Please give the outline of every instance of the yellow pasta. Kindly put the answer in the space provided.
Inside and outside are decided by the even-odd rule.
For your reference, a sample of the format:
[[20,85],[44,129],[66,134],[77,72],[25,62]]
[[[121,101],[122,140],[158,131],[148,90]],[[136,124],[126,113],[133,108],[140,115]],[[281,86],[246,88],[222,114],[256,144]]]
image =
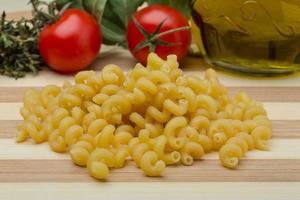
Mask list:
[[150,176],[160,176],[163,171],[164,171],[165,167],[166,167],[164,162],[161,160],[159,160],[157,154],[153,151],[149,151],[145,153],[144,153],[142,157],[140,162],[141,164],[141,169],[144,171],[145,175]]
[[129,155],[128,148],[124,147],[120,147],[122,148],[118,148],[114,155],[114,160],[115,158],[114,164],[114,168],[120,168],[124,167],[126,160],[126,159]]
[[166,135],[168,139],[168,143],[170,147],[176,150],[181,149],[184,145],[186,141],[186,138],[184,137],[178,137],[177,134],[179,133],[180,129],[186,127],[187,125],[187,121],[185,117],[175,117],[169,121],[166,125],[164,131],[164,135]]
[[132,113],[131,113],[129,117],[129,118],[134,124],[140,128],[144,128],[146,124],[146,122],[145,118],[138,113],[136,112]]
[[198,131],[203,134],[206,134],[208,130],[210,122],[208,118],[204,116],[200,115],[193,117],[190,122],[190,126],[194,128]]
[[88,126],[87,133],[91,135],[95,136],[102,131],[104,127],[108,124],[106,120],[102,119],[95,119],[95,120],[91,122]]
[[253,141],[251,137],[249,138],[247,133],[242,132],[236,135],[236,136],[229,139],[224,146],[222,146],[219,152],[219,156],[222,163],[225,167],[232,168],[236,168],[238,165],[240,157],[248,151],[248,150],[253,148]]
[[[182,164],[186,165],[190,165],[192,164],[194,159],[201,159],[204,154],[204,150],[201,144],[197,143],[198,142],[188,141],[180,151],[182,159]],[[186,158],[191,157],[188,159]]]
[[186,78],[186,82],[188,87],[192,89],[196,94],[206,94],[208,91],[208,85],[207,81],[203,80],[198,77],[192,76],[190,76]]
[[252,132],[251,134],[254,140],[255,145],[255,149],[256,148],[260,150],[267,150],[269,149],[267,145],[267,141],[271,138],[271,129],[269,127],[263,126],[257,126]]
[[104,127],[101,132],[97,134],[94,138],[94,145],[95,147],[104,148],[108,148],[113,144],[114,140],[114,134],[115,128],[114,126],[109,124]]
[[158,110],[157,108],[153,106],[149,106],[146,111],[147,115],[159,122],[162,123],[164,123],[171,119],[171,113],[168,111],[164,109],[163,111]]
[[150,150],[150,148],[148,144],[144,143],[140,143],[135,145],[131,148],[131,156],[134,161],[139,168],[141,164],[141,159],[144,154],[148,151]]
[[31,115],[24,124],[18,127],[20,133],[17,140],[18,142],[22,142],[23,141],[29,136],[37,143],[39,143],[43,142],[48,139],[47,138],[48,136],[44,133],[46,132],[41,131],[41,123],[39,119],[34,115]]
[[111,96],[117,93],[120,89],[120,87],[118,85],[108,84],[106,85],[105,85],[101,88],[100,93],[97,94],[101,94],[106,95],[108,96]]
[[89,172],[92,177],[99,179],[103,179],[107,177],[109,173],[109,168],[113,167],[115,164],[114,154],[109,150],[104,148],[96,148],[91,154],[88,160],[87,167]]
[[160,90],[164,96],[164,100],[163,99],[162,104],[163,102],[167,97],[169,98],[176,99],[178,96],[179,98],[180,92],[179,94],[178,88],[176,84],[171,82],[169,82],[167,83],[161,84],[159,88]]
[[27,91],[24,96],[24,103],[19,112],[24,120],[17,128],[16,142],[22,142],[29,138],[38,144],[47,140],[52,150],[56,152],[68,152],[74,164],[83,167],[87,167],[89,174],[96,179],[104,179],[109,176],[110,168],[123,168],[130,157],[146,176],[162,176],[166,166],[182,164],[189,166],[211,151],[219,151],[220,162],[227,168],[237,168],[240,158],[248,151],[255,149],[268,150],[267,142],[271,137],[271,123],[262,104],[251,99],[245,92],[241,92],[232,98],[228,97],[228,91],[220,82],[215,71],[211,69],[207,70],[203,79],[197,76],[186,76],[180,68],[175,56],[170,54],[165,61],[152,52],[148,57],[148,62],[146,67],[138,63],[133,69],[125,73],[118,66],[111,64],[104,67],[100,74],[93,71],[83,71],[76,74],[73,82],[65,81],[61,87],[53,85],[47,86],[41,90],[33,89]]
[[136,83],[136,87],[138,88],[145,93],[150,93],[148,94],[155,95],[157,93],[158,89],[157,87],[153,82],[146,78],[142,77],[143,78],[138,79]]
[[79,139],[75,144],[71,146],[70,153],[70,155],[73,161],[76,165],[82,166],[86,166],[91,152],[93,151],[94,147],[92,143],[92,142],[84,140],[85,139]]
[[174,115],[179,116],[183,116],[188,110],[188,101],[184,99],[181,99],[177,102],[179,103],[172,101],[174,100],[169,99],[166,99],[163,104],[165,110],[166,110]]
[[129,100],[120,95],[112,95],[114,96],[110,96],[103,104],[101,108],[102,112],[102,116],[107,119],[111,119],[116,114],[126,114],[130,113],[131,109],[131,105]]
[[87,85],[94,89],[95,92],[99,92],[100,88],[103,87],[104,83],[104,82],[101,76],[97,75],[94,71],[84,71],[77,73],[74,79],[75,79],[75,83],[79,84],[82,83]]
[[217,120],[212,122],[210,128],[209,126],[208,136],[211,137],[211,138],[213,142],[213,148],[216,150],[220,149],[230,137],[233,137],[234,135],[233,127],[230,120],[226,119],[219,119]]
[[50,146],[53,151],[61,153],[59,152],[65,152],[67,149],[67,145],[64,138],[60,133],[58,129],[57,129],[50,133],[50,134],[48,139],[49,143]]
[[68,108],[75,106],[80,106],[82,103],[82,101],[80,97],[73,93],[68,93],[64,91],[65,92],[62,92],[59,96],[59,104],[61,107]]
[[125,79],[124,75],[122,71],[118,66],[110,64],[110,65],[105,66],[102,71],[102,78],[105,83],[107,83],[119,85],[123,84],[123,83]]

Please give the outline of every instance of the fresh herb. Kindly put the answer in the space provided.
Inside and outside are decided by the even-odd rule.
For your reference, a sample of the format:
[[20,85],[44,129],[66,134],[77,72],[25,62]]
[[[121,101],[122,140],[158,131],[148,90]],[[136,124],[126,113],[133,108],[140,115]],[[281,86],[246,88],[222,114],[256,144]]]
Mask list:
[[105,44],[114,45],[116,44],[121,46],[126,47],[126,33],[127,25],[133,14],[135,13],[139,6],[141,6],[144,2],[144,0],[112,0],[108,1],[104,11],[103,17],[101,22],[100,22],[103,34]]
[[[54,3],[47,4],[44,2],[37,0],[31,0],[30,2],[33,7],[33,16],[31,19],[27,19],[23,18],[19,20],[7,20],[5,12],[3,12],[0,21],[0,74],[16,78],[24,77],[27,72],[37,73],[41,68],[43,61],[39,53],[37,46],[37,39],[40,31],[44,26],[52,21],[57,14],[57,10],[55,7]],[[47,12],[42,11],[42,7],[47,6]]]

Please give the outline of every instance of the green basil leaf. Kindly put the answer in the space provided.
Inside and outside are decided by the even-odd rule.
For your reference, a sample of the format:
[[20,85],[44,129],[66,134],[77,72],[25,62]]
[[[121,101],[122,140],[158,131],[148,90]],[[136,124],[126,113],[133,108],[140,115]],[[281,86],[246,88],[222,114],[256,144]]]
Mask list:
[[99,24],[101,23],[102,15],[103,15],[105,6],[107,2],[107,0],[82,0],[83,6],[86,11],[87,11],[95,17]]
[[118,14],[118,19],[121,20],[125,28],[127,25],[133,14],[134,13],[135,13],[138,7],[143,3],[144,3],[144,0],[110,0],[109,2],[111,5],[113,12]]
[[84,9],[83,4],[83,0],[72,0],[73,2],[71,6],[71,7],[76,8]]
[[189,17],[191,12],[190,3],[191,5],[191,0],[147,0],[147,1],[150,5],[153,4],[165,4],[173,7],[181,12],[187,17]]
[[118,14],[114,12],[113,8],[110,2],[108,1],[105,7],[103,17],[104,18],[114,24],[125,29],[124,25],[123,27],[123,23],[122,21],[118,19]]
[[170,5],[170,0],[148,0],[146,1],[150,4],[165,4]]
[[126,41],[125,34],[126,36],[125,30],[120,27],[112,22],[112,21],[105,19],[107,18],[102,18],[102,25],[101,27],[103,35],[104,43],[107,44],[118,44],[122,46],[126,45],[124,43],[125,39]]
[[126,47],[126,35],[127,25],[132,16],[136,11],[140,5],[141,5],[146,1],[144,0],[108,0],[106,5],[102,19],[102,24],[101,22],[102,27],[103,39],[104,44],[117,44]]

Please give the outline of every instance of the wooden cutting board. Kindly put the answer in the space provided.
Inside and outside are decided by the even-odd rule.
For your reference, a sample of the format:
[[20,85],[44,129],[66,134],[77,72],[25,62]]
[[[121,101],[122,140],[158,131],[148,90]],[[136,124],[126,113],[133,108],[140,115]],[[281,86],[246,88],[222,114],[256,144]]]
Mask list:
[[[30,141],[22,144],[16,144],[14,140],[17,124],[20,123],[21,117],[18,113],[25,89],[42,87],[48,84],[54,84],[61,85],[64,80],[71,80],[73,76],[60,75],[46,69],[37,76],[29,75],[25,78],[17,80],[0,76],[0,199],[94,199],[98,198],[115,199],[150,199],[154,198],[163,199],[197,199],[201,198],[214,199],[300,199],[300,78],[299,74],[277,78],[255,78],[236,76],[223,72],[219,72],[220,79],[230,90],[231,96],[241,90],[248,92],[250,96],[264,103],[273,125],[273,137],[270,142],[271,150],[267,152],[253,151],[246,154],[237,170],[229,170],[222,167],[219,163],[217,154],[213,153],[205,156],[202,161],[196,162],[192,167],[168,167],[162,177],[154,178],[145,177],[141,171],[130,161],[124,169],[112,170],[107,182],[99,182],[89,177],[86,169],[73,165],[67,154],[57,154],[51,151],[46,143],[39,145],[34,144]],[[91,68],[98,71],[105,65],[111,63],[117,64],[126,71],[136,64],[127,51],[116,48],[104,48],[104,52]],[[182,64],[184,72],[202,75],[206,67],[201,64],[201,59],[189,58]]]

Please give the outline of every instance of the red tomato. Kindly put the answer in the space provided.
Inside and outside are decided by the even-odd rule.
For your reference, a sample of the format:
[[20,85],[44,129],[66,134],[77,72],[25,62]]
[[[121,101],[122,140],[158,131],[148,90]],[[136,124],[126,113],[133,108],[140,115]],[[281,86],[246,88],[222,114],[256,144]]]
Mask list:
[[[159,24],[163,22],[163,24],[158,33],[159,34],[163,32],[168,31],[172,29],[189,26],[188,21],[180,12],[175,9],[168,6],[155,4],[147,7],[137,12],[133,16],[136,20],[146,32],[152,34]],[[158,38],[165,43],[169,43],[171,45],[164,45],[157,43],[156,44],[154,52],[158,54],[161,58],[166,59],[168,55],[173,54],[177,55],[178,60],[183,59],[186,55],[191,42],[191,31],[186,29],[176,32],[171,33]],[[150,48],[147,46],[141,49],[137,50],[136,48],[139,44],[148,39],[141,32],[132,18],[128,24],[127,33],[127,45],[129,49],[135,58],[140,62],[144,64],[146,63]]]
[[67,73],[75,72],[86,68],[97,56],[102,42],[102,35],[99,27],[95,19],[91,15],[84,11],[77,9],[67,9],[62,15],[58,21],[53,24],[46,26],[41,32],[39,38],[39,50],[41,55],[47,64],[53,69],[60,72]]

